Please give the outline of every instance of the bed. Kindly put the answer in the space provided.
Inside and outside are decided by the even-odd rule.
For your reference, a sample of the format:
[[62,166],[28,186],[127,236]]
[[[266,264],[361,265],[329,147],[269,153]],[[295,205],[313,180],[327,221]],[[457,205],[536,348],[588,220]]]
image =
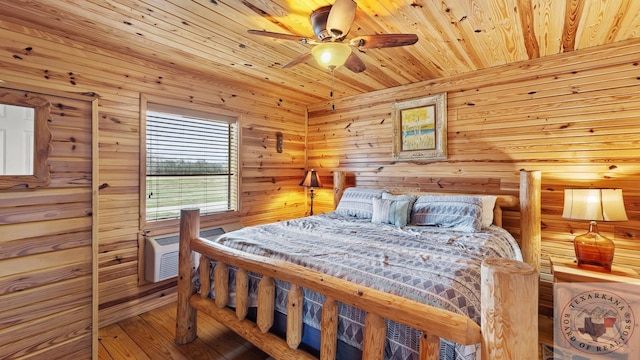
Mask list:
[[[393,195],[373,189],[347,189],[335,212],[245,229],[230,233],[214,242],[198,237],[199,218],[197,210],[184,210],[181,222],[180,267],[176,341],[183,344],[196,338],[195,311],[205,311],[277,359],[352,359],[406,359],[537,358],[537,280],[535,242],[539,212],[539,172],[521,172],[520,199],[509,196],[492,197],[496,204],[488,221],[501,222],[501,206],[521,205],[521,247],[499,226],[487,224],[487,204],[480,200],[492,196],[445,195],[419,194],[406,206],[407,195]],[[421,226],[450,220],[434,219],[434,204],[449,204],[460,199],[473,203],[460,209],[466,216],[456,216],[452,227]],[[193,263],[192,250],[200,254],[199,273],[193,277],[198,264]],[[486,209],[468,215],[467,206]],[[373,203],[366,211],[360,208],[359,200],[367,206]],[[333,183],[342,184],[338,177]]]

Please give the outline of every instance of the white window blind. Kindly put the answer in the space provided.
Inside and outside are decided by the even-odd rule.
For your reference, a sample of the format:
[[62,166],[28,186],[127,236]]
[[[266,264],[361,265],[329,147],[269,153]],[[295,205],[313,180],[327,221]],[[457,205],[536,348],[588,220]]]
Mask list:
[[193,117],[165,112],[146,111],[146,220],[151,221],[178,218],[182,208],[199,208],[202,215],[237,210],[238,168],[238,154],[237,123],[235,119],[224,116]]

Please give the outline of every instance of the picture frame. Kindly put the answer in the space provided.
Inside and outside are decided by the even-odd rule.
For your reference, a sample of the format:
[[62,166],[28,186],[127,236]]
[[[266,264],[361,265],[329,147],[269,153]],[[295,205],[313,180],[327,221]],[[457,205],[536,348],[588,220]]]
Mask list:
[[421,98],[403,101],[394,103],[392,111],[393,125],[393,161],[441,161],[447,159],[447,135],[446,92]]

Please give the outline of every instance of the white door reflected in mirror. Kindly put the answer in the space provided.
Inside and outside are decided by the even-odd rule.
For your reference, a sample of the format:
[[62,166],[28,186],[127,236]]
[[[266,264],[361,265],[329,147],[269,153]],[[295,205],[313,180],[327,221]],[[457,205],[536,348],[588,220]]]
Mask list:
[[33,175],[34,163],[34,108],[10,105],[4,104],[0,104],[0,175]]

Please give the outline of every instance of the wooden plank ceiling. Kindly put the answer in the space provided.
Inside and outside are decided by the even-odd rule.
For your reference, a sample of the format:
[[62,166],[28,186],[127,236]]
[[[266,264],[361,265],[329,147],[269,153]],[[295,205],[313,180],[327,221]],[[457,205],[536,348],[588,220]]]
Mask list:
[[[308,15],[317,8],[331,4],[334,0],[274,0],[28,0],[0,0],[0,21],[49,32],[73,40],[175,67],[177,71],[195,72],[236,87],[258,91],[280,91],[283,96],[309,104],[328,99],[332,80],[330,72],[318,66],[313,59],[285,70],[281,66],[299,55],[310,51],[312,46],[289,40],[279,40],[247,34],[247,30],[254,29],[293,34],[314,38]],[[640,37],[640,0],[397,0],[356,0],[358,7],[355,19],[347,39],[366,34],[415,33],[420,37],[415,45],[398,48],[354,50],[368,68],[362,73],[353,73],[343,67],[335,71],[335,97],[341,97],[426,80],[451,76],[484,68]],[[23,53],[23,49],[11,49],[18,54]]]

